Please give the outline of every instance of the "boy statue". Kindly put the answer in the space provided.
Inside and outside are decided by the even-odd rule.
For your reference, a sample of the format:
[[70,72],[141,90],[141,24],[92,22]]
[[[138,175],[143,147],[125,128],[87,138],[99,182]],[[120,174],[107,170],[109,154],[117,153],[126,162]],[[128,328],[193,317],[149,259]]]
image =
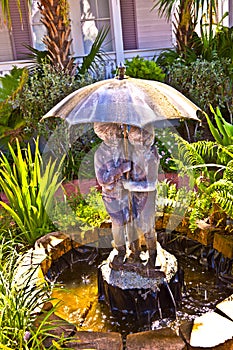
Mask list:
[[94,130],[98,137],[103,140],[103,142],[96,151],[94,160],[96,177],[98,182],[102,188],[102,196],[106,209],[110,216],[112,223],[112,232],[115,246],[119,254],[114,257],[114,264],[118,265],[122,265],[126,254],[126,242],[125,233],[126,225],[129,219],[129,214],[128,191],[123,186],[123,182],[125,175],[131,169],[131,162],[125,159],[124,146],[120,124],[106,123],[97,122],[99,123],[94,123]]
[[147,266],[150,268],[155,268],[157,252],[156,246],[157,240],[155,229],[156,191],[156,186],[158,177],[159,157],[156,146],[152,146],[154,141],[154,130],[152,126],[144,128],[139,128],[131,125],[128,135],[128,139],[131,145],[131,153],[130,157],[132,164],[128,181],[124,181],[124,188],[129,191],[132,203],[133,221],[131,229],[129,231],[129,240],[131,253],[129,261],[134,262],[140,261],[140,254],[141,250],[140,243],[140,236],[144,235],[146,245],[149,255]]

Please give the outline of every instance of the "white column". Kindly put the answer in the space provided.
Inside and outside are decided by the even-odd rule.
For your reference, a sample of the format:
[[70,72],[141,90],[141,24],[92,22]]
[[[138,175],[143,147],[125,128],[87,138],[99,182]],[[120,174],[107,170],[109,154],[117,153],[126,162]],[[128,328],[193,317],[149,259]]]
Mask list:
[[110,6],[111,16],[113,28],[113,32],[115,45],[116,57],[116,62],[117,66],[121,63],[119,62],[124,62],[124,54],[123,43],[122,28],[121,17],[120,4],[120,0],[110,0]]
[[71,29],[71,36],[73,40],[72,44],[72,48],[74,52],[74,56],[83,56],[84,54],[84,50],[82,37],[81,22],[81,16],[80,1],[74,0],[69,0],[70,9]]
[[229,12],[229,14],[228,16],[224,18],[223,23],[224,26],[229,26],[230,24],[230,6],[231,0],[230,1],[228,0],[221,0],[219,4],[219,16],[218,21],[220,21],[225,13],[228,12]]

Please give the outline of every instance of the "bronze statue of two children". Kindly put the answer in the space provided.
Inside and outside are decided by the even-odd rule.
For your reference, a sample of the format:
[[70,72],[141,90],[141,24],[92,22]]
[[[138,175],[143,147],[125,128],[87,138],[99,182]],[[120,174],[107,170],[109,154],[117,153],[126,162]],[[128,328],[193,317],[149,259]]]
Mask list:
[[[136,271],[147,268],[148,271],[155,269],[157,252],[156,245],[157,239],[155,229],[156,195],[156,187],[158,176],[159,159],[157,148],[153,146],[154,140],[154,130],[153,126],[149,126],[142,128],[110,123],[100,123],[94,123],[94,130],[98,137],[103,140],[95,154],[95,169],[97,180],[102,188],[102,196],[106,209],[110,216],[112,223],[112,230],[114,245],[118,252],[111,263],[111,267],[118,270],[124,268]],[[141,257],[141,237],[144,237],[149,257],[144,267]],[[127,245],[129,248],[129,254],[127,254]]]

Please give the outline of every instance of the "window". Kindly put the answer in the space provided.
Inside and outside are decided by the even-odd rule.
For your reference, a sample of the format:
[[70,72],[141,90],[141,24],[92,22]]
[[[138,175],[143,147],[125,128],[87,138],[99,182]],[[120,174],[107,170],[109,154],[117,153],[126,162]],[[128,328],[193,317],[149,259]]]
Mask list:
[[38,0],[32,0],[31,16],[32,20],[32,29],[33,43],[33,47],[37,49],[37,50],[41,50],[41,51],[46,49],[45,44],[44,46],[43,39],[44,35],[46,35],[46,29],[44,25],[40,22],[41,16],[40,10],[38,8],[38,4],[37,6]]
[[[90,49],[99,31],[103,27],[110,27],[110,19],[109,0],[80,0],[81,10],[81,23],[83,39],[84,49],[84,53],[87,54],[90,52]],[[112,51],[112,40],[110,30],[107,37],[105,40],[103,47],[104,51]]]

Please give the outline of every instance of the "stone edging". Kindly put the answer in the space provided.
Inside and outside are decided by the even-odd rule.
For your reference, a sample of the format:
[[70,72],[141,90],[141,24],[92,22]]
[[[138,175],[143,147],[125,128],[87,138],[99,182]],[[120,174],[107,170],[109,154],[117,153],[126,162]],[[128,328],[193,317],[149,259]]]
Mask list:
[[[180,334],[178,335],[169,329],[163,329],[138,333],[128,335],[126,339],[126,350],[158,349],[166,345],[166,349],[184,349],[185,343],[186,343],[189,349],[197,349],[197,348],[190,346],[190,341],[191,333],[186,331],[192,327],[189,321],[189,326],[182,325],[180,328]],[[64,254],[73,248],[80,246],[80,243],[76,243],[71,236],[61,232],[54,232],[37,240],[34,248],[29,252],[32,265],[38,264],[37,275],[41,282],[42,274],[45,275],[48,271],[53,261],[55,261]],[[73,341],[65,345],[72,349],[76,349],[75,344],[77,340],[80,347],[80,342],[87,345],[94,342],[96,345],[96,349],[109,350],[123,350],[122,336],[118,333],[79,332],[75,331],[75,326],[71,325],[62,319],[63,324],[60,329],[57,329],[56,332],[64,333],[64,328],[71,327],[72,329],[72,337]],[[225,343],[210,348],[220,350],[233,348],[233,340],[229,339]],[[98,234],[98,230],[94,233],[94,237]],[[198,349],[205,349],[207,348],[198,347]],[[111,344],[110,348],[107,344]]]

